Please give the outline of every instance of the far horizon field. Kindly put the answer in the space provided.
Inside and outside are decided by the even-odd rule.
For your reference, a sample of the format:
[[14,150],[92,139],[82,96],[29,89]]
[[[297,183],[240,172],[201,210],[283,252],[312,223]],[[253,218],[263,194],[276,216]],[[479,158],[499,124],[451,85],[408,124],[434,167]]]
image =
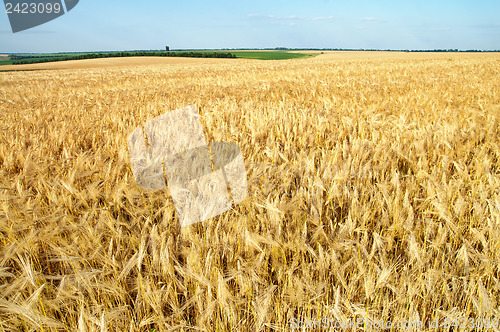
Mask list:
[[16,65],[40,63],[79,60],[83,57],[97,58],[108,57],[112,58],[117,57],[123,57],[124,53],[128,57],[150,56],[159,57],[208,57],[219,58],[218,54],[221,54],[221,57],[225,57],[229,54],[237,58],[267,60],[275,60],[296,59],[312,57],[317,53],[304,51],[300,52],[283,50],[234,50],[230,51],[226,50],[194,50],[192,51],[131,51],[109,52],[86,52],[64,53],[17,53],[6,54],[3,60],[0,56],[0,65]]
[[[320,54],[335,52],[340,52],[343,54],[353,52],[363,52],[392,53],[413,53],[417,54],[422,53],[430,53],[437,54],[444,53],[448,54],[459,53],[481,53],[485,54],[498,52],[499,51],[463,50],[415,50],[411,51],[407,50],[347,50],[295,49],[278,48],[274,49],[235,49],[231,50],[225,49],[176,50],[168,51],[159,50],[155,51],[113,51],[81,52],[34,53],[4,53],[0,54],[0,66],[13,65],[19,65],[52,62],[80,60],[80,58],[87,55],[91,58],[101,58],[100,54],[106,57],[123,57],[123,53],[133,57],[140,56],[163,56],[168,55],[172,57],[207,57],[219,57],[214,55],[218,53],[232,54],[235,58],[266,60],[277,60],[300,59],[314,57]],[[9,71],[14,69],[6,68],[2,68],[1,71]]]
[[[263,59],[256,59],[252,57],[240,57],[233,59],[203,58],[173,57],[129,57],[76,60],[16,65],[5,63],[13,60],[3,60],[5,65],[1,65],[2,60],[0,58],[0,72],[43,70],[82,69],[100,68],[125,66],[126,67],[154,65],[167,65],[196,64],[225,63],[229,62],[246,60],[251,61],[258,61]],[[455,52],[421,52],[375,51],[310,51],[307,57],[299,57],[294,60],[335,60],[344,61],[348,59],[355,61],[373,60],[406,59],[410,60],[419,59],[444,59],[448,60],[469,58],[472,54],[480,58],[486,58],[491,57],[491,53],[485,52],[475,53]],[[260,52],[277,52],[272,50],[261,50]],[[252,53],[257,51],[243,50],[239,52],[247,52]],[[302,51],[290,51],[291,54],[297,52],[302,53]]]

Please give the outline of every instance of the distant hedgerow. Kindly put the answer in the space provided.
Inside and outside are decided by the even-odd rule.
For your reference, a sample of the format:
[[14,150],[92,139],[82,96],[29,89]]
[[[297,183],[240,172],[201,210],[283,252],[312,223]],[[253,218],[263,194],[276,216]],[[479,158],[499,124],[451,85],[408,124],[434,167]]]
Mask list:
[[117,52],[113,53],[92,53],[70,56],[58,56],[56,55],[39,57],[16,55],[11,56],[14,65],[39,63],[63,61],[90,59],[101,58],[124,57],[152,56],[167,57],[181,57],[204,58],[236,58],[236,55],[231,53],[219,52]]

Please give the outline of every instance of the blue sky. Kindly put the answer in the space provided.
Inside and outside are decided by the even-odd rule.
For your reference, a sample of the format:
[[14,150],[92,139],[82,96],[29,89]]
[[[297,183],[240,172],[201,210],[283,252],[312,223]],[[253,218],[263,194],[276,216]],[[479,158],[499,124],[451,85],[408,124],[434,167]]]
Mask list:
[[193,48],[264,48],[280,46],[294,48],[352,48],[417,49],[452,48],[463,49],[500,49],[500,1],[471,0],[416,0],[412,1],[396,0],[369,1],[363,0],[342,1],[328,0],[297,1],[293,0],[213,1],[191,0],[175,1],[144,0],[140,1],[122,0],[80,0],[79,4],[67,14],[43,25],[13,35],[5,9],[0,14],[0,52],[48,52],[149,49],[161,49],[168,44],[172,49]]

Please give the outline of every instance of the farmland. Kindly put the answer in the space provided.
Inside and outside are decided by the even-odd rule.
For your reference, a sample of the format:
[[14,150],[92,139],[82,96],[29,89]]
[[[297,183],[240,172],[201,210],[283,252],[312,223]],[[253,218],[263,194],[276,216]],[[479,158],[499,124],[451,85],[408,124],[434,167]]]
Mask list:
[[0,66],[3,65],[8,65],[12,64],[12,60],[11,62],[9,55],[8,57],[8,54],[0,54]]
[[[114,58],[133,57],[179,57],[202,58],[235,58],[269,60],[281,60],[306,58],[314,56],[314,52],[294,52],[282,51],[260,50],[243,51],[204,50],[200,51],[176,51],[172,52],[154,51],[135,51],[113,52],[81,53],[60,53],[38,54],[17,54],[0,56],[0,65],[19,65],[41,63],[79,60],[86,59]],[[4,72],[9,69],[3,69]]]
[[[312,58],[285,60],[151,58],[99,59],[16,66],[23,71],[0,72],[0,330],[27,330],[190,331],[196,328],[208,331],[289,331],[291,320],[314,321],[322,318],[342,322],[359,319],[396,322],[422,321],[427,332],[430,321],[500,318],[500,80],[500,60],[497,54],[362,52],[327,52]],[[245,159],[249,195],[240,205],[216,218],[180,229],[169,190],[147,191],[136,186],[129,164],[127,135],[138,126],[163,113],[192,104],[197,105],[208,141],[237,142]]]
[[312,57],[314,53],[306,51],[302,52],[278,51],[230,51],[230,53],[235,54],[237,58],[251,59],[268,60],[276,60],[297,59]]

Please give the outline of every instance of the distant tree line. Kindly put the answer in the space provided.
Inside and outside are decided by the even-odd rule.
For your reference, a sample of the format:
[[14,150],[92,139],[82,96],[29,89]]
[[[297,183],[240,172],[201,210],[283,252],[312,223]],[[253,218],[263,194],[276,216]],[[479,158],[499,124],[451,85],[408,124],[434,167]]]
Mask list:
[[[373,51],[396,52],[472,52],[495,53],[500,52],[500,50],[484,50],[470,49],[466,50],[454,49],[424,49],[420,50],[398,49],[378,49],[368,48],[370,49],[362,48],[355,49],[343,48],[295,48],[277,47],[275,48],[241,48],[235,49],[227,48],[221,49],[226,51],[247,50],[264,50],[287,51]],[[187,51],[186,49],[182,51]]]
[[434,49],[432,50],[405,50],[405,52],[499,52],[497,51],[487,51],[471,49],[469,50],[448,49]]
[[46,58],[50,58],[63,57],[60,55],[20,55],[12,54],[14,55],[9,55],[10,59],[13,60],[17,60],[32,59],[41,58],[39,59]]
[[217,52],[117,52],[113,53],[92,53],[77,55],[62,56],[54,55],[41,56],[25,55],[11,55],[10,57],[14,65],[23,64],[27,64],[62,61],[90,59],[100,58],[123,57],[153,56],[166,57],[181,57],[204,58],[236,58],[236,55],[231,53]]

